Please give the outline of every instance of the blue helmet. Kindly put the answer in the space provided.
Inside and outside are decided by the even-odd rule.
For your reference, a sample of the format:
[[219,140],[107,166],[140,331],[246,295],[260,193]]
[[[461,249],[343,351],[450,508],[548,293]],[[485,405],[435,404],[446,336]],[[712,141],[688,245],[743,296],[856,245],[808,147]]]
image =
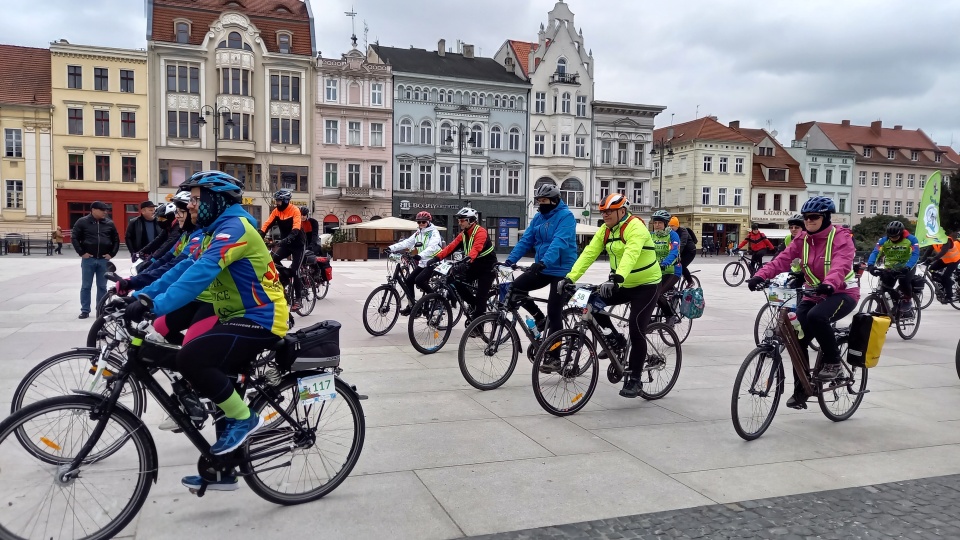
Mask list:
[[833,200],[828,197],[820,196],[814,196],[807,200],[803,205],[801,209],[801,214],[812,213],[833,213],[837,211]]
[[197,187],[207,189],[213,192],[222,194],[235,203],[239,203],[242,201],[243,185],[239,180],[226,173],[219,171],[202,171],[192,175],[189,179],[182,183],[180,187],[181,190]]
[[288,203],[291,201],[293,194],[292,190],[287,188],[282,188],[275,192],[273,196],[274,200],[283,203]]

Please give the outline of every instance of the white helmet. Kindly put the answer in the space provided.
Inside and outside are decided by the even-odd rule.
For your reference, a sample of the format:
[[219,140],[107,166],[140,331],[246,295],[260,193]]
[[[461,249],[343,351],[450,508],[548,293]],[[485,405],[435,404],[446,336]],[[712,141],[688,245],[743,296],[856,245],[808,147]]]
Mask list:
[[457,218],[466,218],[471,221],[477,221],[478,217],[478,212],[474,209],[469,207],[465,207],[458,211],[456,215]]
[[185,210],[190,201],[191,195],[190,191],[178,191],[172,198],[172,203],[182,210]]

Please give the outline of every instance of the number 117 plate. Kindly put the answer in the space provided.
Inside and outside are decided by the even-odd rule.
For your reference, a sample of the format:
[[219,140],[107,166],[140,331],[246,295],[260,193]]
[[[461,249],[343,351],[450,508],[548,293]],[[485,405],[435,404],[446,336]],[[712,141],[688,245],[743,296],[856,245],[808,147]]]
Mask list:
[[299,397],[301,404],[317,403],[333,399],[337,397],[335,386],[333,373],[327,373],[298,379]]

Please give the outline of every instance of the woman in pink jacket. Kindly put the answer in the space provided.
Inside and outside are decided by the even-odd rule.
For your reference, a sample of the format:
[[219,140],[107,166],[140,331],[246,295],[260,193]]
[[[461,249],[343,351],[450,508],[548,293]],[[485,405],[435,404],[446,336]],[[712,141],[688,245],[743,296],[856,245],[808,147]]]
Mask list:
[[[765,282],[780,273],[790,270],[793,261],[798,260],[805,282],[805,288],[813,290],[817,295],[804,297],[797,307],[796,313],[805,337],[800,340],[801,350],[807,355],[807,348],[812,339],[816,339],[824,355],[823,367],[816,377],[822,381],[830,381],[843,374],[839,349],[831,323],[843,318],[854,310],[859,298],[859,291],[853,271],[855,248],[851,232],[831,223],[831,216],[835,211],[835,204],[829,197],[815,196],[806,201],[801,209],[805,231],[772,261],[761,269],[747,282],[751,290],[762,290]],[[796,382],[794,395],[785,404],[792,408],[806,408],[806,396],[801,385]]]

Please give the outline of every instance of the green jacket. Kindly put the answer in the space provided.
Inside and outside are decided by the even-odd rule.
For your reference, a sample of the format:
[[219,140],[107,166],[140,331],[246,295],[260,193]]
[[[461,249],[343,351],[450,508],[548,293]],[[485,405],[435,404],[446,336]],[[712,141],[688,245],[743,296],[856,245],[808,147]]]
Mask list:
[[591,241],[585,248],[566,277],[575,283],[580,278],[596,259],[603,250],[609,255],[611,270],[624,279],[621,286],[625,288],[633,288],[641,285],[656,284],[661,281],[661,273],[655,251],[655,247],[648,229],[639,218],[630,219],[635,216],[628,215],[611,229],[608,237],[606,224],[602,225]]

